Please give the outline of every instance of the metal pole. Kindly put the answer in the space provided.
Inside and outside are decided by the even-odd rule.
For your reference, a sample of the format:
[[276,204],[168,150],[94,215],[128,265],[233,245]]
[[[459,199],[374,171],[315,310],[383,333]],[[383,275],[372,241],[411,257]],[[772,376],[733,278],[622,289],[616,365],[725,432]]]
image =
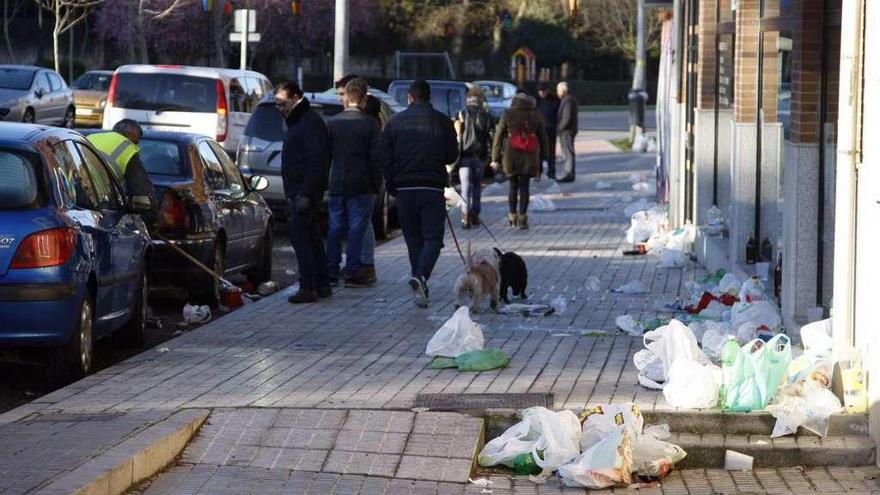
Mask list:
[[645,15],[644,0],[637,0],[637,36],[636,59],[636,63],[633,86],[633,89],[645,90],[646,45],[645,40],[646,35],[645,28]]
[[240,57],[240,70],[247,70],[247,55],[248,47],[249,25],[249,9],[245,5],[244,26],[241,40]]
[[632,88],[629,94],[630,114],[630,139],[634,144],[633,149],[642,148],[641,144],[637,145],[637,140],[644,132],[645,124],[644,119],[646,102],[648,97],[645,87],[645,60],[646,56],[645,49],[645,15],[644,0],[637,0],[637,43],[635,57],[635,63]]
[[72,26],[69,30],[69,45],[68,68],[68,83],[72,83],[74,74],[74,30]]
[[348,10],[349,0],[336,0],[335,23],[334,60],[334,80],[339,80],[347,73],[348,69],[349,20],[349,14]]

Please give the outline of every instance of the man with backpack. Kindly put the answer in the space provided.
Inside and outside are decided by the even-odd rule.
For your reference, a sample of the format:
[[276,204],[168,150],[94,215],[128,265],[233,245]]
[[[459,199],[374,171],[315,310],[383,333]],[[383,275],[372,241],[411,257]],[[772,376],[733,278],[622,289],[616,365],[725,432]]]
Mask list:
[[483,102],[484,98],[482,91],[478,89],[472,89],[467,93],[466,107],[459,112],[456,124],[459,140],[459,173],[461,188],[461,195],[464,200],[461,206],[463,228],[467,229],[480,224],[479,216],[481,209],[481,183],[484,173],[484,169],[491,145],[490,137],[492,126],[492,120],[490,114],[485,110]]

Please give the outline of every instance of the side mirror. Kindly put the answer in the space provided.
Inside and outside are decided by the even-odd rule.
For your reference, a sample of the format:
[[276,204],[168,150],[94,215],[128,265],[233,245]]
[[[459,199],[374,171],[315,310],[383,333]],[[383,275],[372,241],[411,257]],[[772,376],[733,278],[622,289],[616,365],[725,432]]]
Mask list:
[[153,209],[151,196],[147,195],[133,195],[129,197],[128,208],[131,213],[145,213],[149,212]]
[[38,89],[40,88],[36,89],[34,93],[37,98],[40,99],[43,97],[43,93],[42,89]]
[[269,182],[267,178],[263,176],[259,175],[254,175],[249,178],[249,184],[250,188],[254,191],[260,191],[264,190],[269,187]]

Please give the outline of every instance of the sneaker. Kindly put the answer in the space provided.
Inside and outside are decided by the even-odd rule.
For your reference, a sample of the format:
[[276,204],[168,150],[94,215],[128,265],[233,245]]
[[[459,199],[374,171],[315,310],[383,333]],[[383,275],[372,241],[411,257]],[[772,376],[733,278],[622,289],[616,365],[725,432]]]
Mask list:
[[299,289],[297,293],[289,297],[288,301],[293,304],[297,304],[310,303],[317,302],[319,299],[318,295],[313,291],[303,289]]
[[328,286],[326,287],[321,287],[316,289],[316,294],[320,299],[324,299],[328,298],[332,295],[332,291],[330,287]]
[[357,274],[345,277],[345,287],[352,288],[358,288],[369,287],[373,284],[367,280],[362,274],[363,273],[359,271]]
[[425,308],[428,306],[427,287],[423,278],[419,276],[412,276],[409,281],[409,285],[413,293],[413,301],[416,306],[421,308]]

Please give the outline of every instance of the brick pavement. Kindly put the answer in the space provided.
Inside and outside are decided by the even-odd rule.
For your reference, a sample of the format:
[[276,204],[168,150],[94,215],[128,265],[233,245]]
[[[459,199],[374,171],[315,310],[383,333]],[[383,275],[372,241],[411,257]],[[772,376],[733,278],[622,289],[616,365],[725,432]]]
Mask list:
[[[485,196],[484,217],[504,249],[517,251],[528,261],[530,301],[548,302],[562,295],[568,303],[566,312],[541,319],[480,313],[488,346],[500,347],[513,359],[509,368],[476,374],[426,369],[425,343],[452,311],[452,286],[461,269],[450,235],[431,281],[432,306],[427,310],[415,308],[410,301],[405,246],[400,238],[382,245],[375,254],[380,283],[371,289],[341,289],[328,301],[299,307],[286,303],[286,293],[272,296],[166,343],[169,352],[150,350],[0,416],[0,439],[20,435],[22,424],[53,414],[169,413],[182,408],[231,408],[244,407],[337,409],[410,410],[418,393],[503,393],[552,392],[554,408],[581,408],[588,404],[635,401],[645,409],[667,409],[661,393],[638,387],[631,355],[641,347],[640,340],[614,333],[614,317],[628,312],[641,319],[658,316],[653,302],[680,297],[686,282],[703,273],[698,268],[660,269],[657,257],[620,257],[628,221],[621,210],[639,195],[630,190],[629,174],[651,171],[654,159],[649,155],[609,154],[601,141],[579,138],[578,153],[599,152],[581,157],[577,183],[561,185],[561,192],[547,195],[558,208],[550,212],[532,212],[529,231],[510,231],[505,228],[506,198],[503,186],[492,186]],[[460,493],[473,487],[345,474],[301,472],[310,459],[282,458],[267,451],[256,466],[231,463],[181,465],[158,479],[163,483],[177,477],[194,492],[218,493],[223,486],[242,489],[247,486],[304,487],[287,493],[330,493]],[[649,295],[614,294],[609,290],[637,278],[652,288]],[[457,232],[477,250],[493,245],[483,229]],[[355,455],[330,456],[329,451],[323,467],[352,463]],[[676,483],[686,487],[687,471],[664,484],[664,493],[673,493]],[[32,449],[48,451],[54,438],[34,437]],[[17,465],[16,452],[0,451],[0,466]],[[591,276],[599,277],[601,289],[593,293],[584,282]],[[555,183],[534,182],[533,195],[542,194]],[[508,493],[536,493],[537,488],[518,484]],[[595,190],[594,181],[612,180],[613,190]],[[91,454],[75,451],[71,463],[80,462]],[[426,471],[426,465],[408,464],[407,472]],[[847,481],[842,473],[828,476],[829,483]],[[47,482],[59,473],[47,468],[42,475]],[[389,468],[379,463],[376,471],[389,476]],[[271,489],[253,489],[253,493],[271,493]],[[103,439],[107,449],[117,440]],[[555,494],[551,485],[539,489]]]

